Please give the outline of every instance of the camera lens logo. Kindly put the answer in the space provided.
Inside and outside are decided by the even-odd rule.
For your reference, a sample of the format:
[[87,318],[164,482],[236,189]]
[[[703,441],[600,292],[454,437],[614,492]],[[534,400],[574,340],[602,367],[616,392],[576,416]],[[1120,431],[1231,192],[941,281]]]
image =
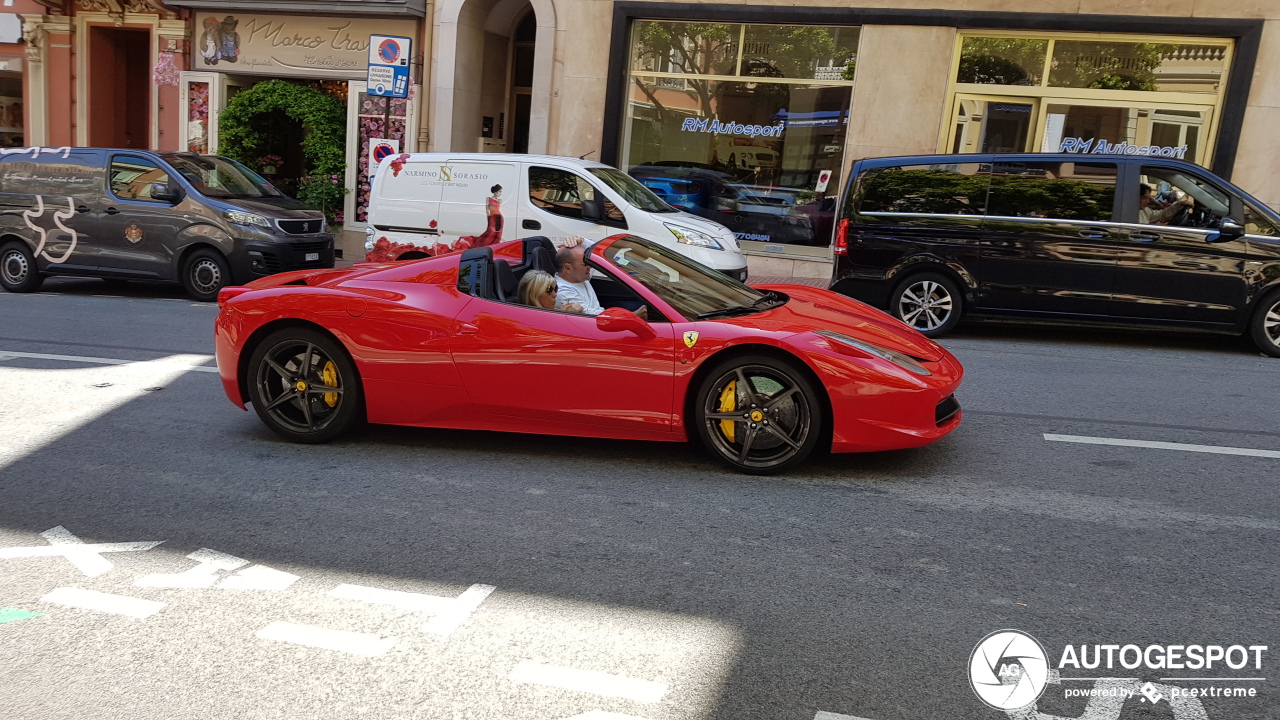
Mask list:
[[981,640],[974,648],[969,665],[969,674],[971,685],[978,698],[993,708],[1001,710],[1015,710],[1031,705],[1042,695],[1049,673],[1049,666],[1046,652],[1036,639],[1018,630],[1007,629],[992,633]]

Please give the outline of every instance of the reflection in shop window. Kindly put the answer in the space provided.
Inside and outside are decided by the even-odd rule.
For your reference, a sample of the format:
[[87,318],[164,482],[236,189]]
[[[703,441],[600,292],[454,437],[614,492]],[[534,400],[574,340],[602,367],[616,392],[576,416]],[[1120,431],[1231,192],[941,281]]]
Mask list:
[[885,222],[893,223],[898,221],[885,215],[908,214],[953,215],[979,216],[984,214],[988,191],[988,175],[977,163],[964,163],[953,165],[923,165],[884,168],[866,183],[859,207],[861,222],[872,223]]
[[982,84],[1040,86],[1049,42],[1043,39],[996,37],[968,37],[963,40],[957,82]]
[[992,164],[988,205],[988,216],[1035,217],[1067,220],[1108,221],[1112,219],[1115,203],[1117,165],[1107,163],[1060,162],[1002,162]]
[[1048,85],[1056,87],[1175,92],[1217,92],[1225,69],[1226,46],[1195,46],[1154,42],[1105,42],[1060,40],[1055,43]]

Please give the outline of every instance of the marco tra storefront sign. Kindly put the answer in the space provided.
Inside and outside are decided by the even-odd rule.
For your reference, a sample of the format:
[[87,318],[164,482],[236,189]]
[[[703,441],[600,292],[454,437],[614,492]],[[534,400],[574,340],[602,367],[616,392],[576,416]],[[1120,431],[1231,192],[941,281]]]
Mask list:
[[195,69],[241,74],[256,74],[280,76],[365,79],[368,61],[369,37],[374,34],[414,35],[415,25],[413,20],[320,17],[297,18],[284,16],[231,13],[199,13],[197,19]]

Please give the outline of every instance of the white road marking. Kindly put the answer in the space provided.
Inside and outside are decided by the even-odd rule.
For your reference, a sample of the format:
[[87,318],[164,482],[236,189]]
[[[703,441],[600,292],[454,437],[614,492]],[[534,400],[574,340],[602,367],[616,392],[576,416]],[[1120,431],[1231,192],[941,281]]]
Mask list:
[[516,682],[541,685],[611,697],[628,699],[639,702],[654,703],[659,702],[669,689],[666,684],[602,672],[583,670],[528,661],[517,664],[508,678]]
[[[1004,711],[1010,720],[1119,720],[1125,704],[1131,698],[1142,699],[1141,687],[1145,684],[1139,680],[1128,678],[1097,678],[1093,689],[1096,694],[1089,697],[1086,706],[1081,714],[1070,718],[1039,712],[1036,702],[1022,709]],[[1181,694],[1174,698],[1171,686],[1152,683],[1155,689],[1163,695],[1161,702],[1167,702],[1174,720],[1208,720],[1208,716],[1199,699]]]
[[563,720],[647,720],[649,719],[627,714],[612,712],[597,709],[567,718]]
[[824,711],[818,711],[815,715],[813,720],[869,720],[869,719],[856,716],[847,715]]
[[149,617],[164,608],[166,603],[125,596],[109,594],[80,588],[60,587],[42,597],[41,601],[72,607],[128,616],[140,619]]
[[1280,458],[1280,451],[1220,446],[1148,441],[1098,437],[1050,434],[1043,434],[1044,439],[1049,441],[1118,446],[1158,449],[1255,457]]
[[231,571],[248,564],[249,561],[207,548],[203,548],[186,556],[200,564],[181,573],[171,574],[154,574],[145,576],[135,581],[135,586],[171,588],[210,588],[218,580],[220,571]]
[[396,643],[396,638],[384,638],[371,634],[337,630],[316,626],[283,622],[273,622],[257,632],[257,637],[264,639],[332,650],[368,657],[377,657],[385,655]]
[[475,584],[455,598],[390,590],[364,586],[344,584],[329,592],[331,597],[392,606],[405,610],[435,614],[433,618],[424,624],[423,631],[436,635],[448,636],[461,626],[496,588],[488,585]]
[[94,577],[104,574],[112,569],[113,564],[101,556],[101,553],[118,552],[145,551],[157,546],[164,541],[152,541],[86,544],[60,525],[40,533],[51,545],[44,546],[8,548],[0,549],[0,559],[63,556],[88,577]]
[[180,357],[190,358],[191,362],[175,362],[166,358],[148,361],[132,360],[86,356],[36,353],[9,351],[0,351],[6,359],[20,358],[50,360],[106,365],[138,365],[142,364],[169,365],[177,365],[189,370],[214,373],[218,372],[217,368],[204,366],[203,363],[213,360],[213,356],[205,355],[188,355]]
[[243,590],[260,590],[269,591],[286,589],[301,578],[296,575],[260,565],[256,565],[245,569],[223,580],[217,587],[224,589]]

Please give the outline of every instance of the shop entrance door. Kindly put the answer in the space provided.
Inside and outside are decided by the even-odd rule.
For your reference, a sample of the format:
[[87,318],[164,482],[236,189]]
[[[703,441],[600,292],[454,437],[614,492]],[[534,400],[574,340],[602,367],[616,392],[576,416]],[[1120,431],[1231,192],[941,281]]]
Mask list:
[[210,72],[181,72],[180,77],[180,101],[185,109],[184,120],[180,125],[180,145],[183,149],[194,152],[216,154],[218,150],[218,131],[216,119],[236,92],[251,85],[253,81],[242,77]]
[[351,191],[345,196],[342,228],[346,231],[363,232],[366,224],[369,195],[369,140],[374,139],[391,139],[398,142],[400,153],[417,152],[418,122],[415,99],[421,91],[421,85],[412,85],[410,98],[390,100],[389,107],[386,99],[368,95],[366,82],[362,80],[348,81],[346,160],[345,184]]
[[88,144],[97,147],[130,148],[146,148],[150,146],[150,117],[151,77],[148,65],[151,37],[148,30],[139,28],[90,26],[88,39],[89,69],[88,92],[88,113],[92,120],[88,125]]
[[1038,115],[1038,100],[1029,98],[958,94],[955,100],[951,133],[949,144],[955,153],[1014,153],[1031,151]]

